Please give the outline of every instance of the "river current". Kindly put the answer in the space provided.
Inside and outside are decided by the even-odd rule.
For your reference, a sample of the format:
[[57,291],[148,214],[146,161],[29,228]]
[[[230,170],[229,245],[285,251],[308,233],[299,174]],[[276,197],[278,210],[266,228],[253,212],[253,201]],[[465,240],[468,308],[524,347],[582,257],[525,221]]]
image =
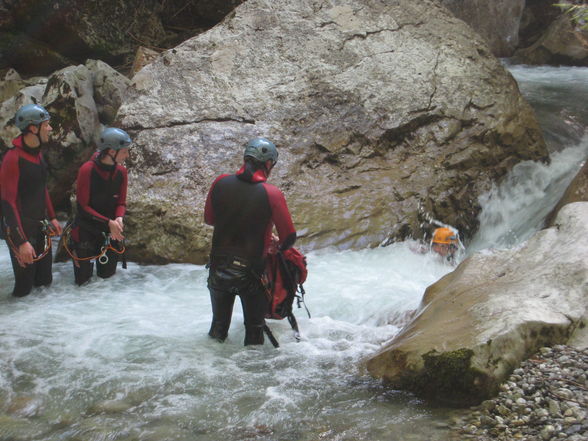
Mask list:
[[[295,311],[304,338],[296,343],[287,321],[268,322],[282,346],[277,351],[269,343],[259,348],[243,348],[244,329],[240,304],[236,302],[229,339],[223,346],[207,338],[211,312],[204,266],[188,265],[140,266],[132,263],[110,280],[94,280],[82,290],[74,286],[71,262],[55,264],[53,284],[19,300],[10,296],[13,281],[6,245],[0,245],[0,440],[184,440],[188,441],[293,440],[446,440],[445,424],[451,411],[429,405],[409,394],[385,388],[362,371],[360,363],[398,332],[404,313],[416,309],[426,288],[452,269],[429,254],[414,254],[408,242],[370,250],[344,251],[322,250],[308,254],[309,278],[305,285],[311,318],[302,309]],[[509,66],[522,91],[536,111],[552,153],[550,165],[529,162],[518,165],[504,182],[482,197],[481,229],[468,246],[468,251],[514,246],[542,227],[542,221],[588,155],[588,114],[584,103],[588,102],[588,69]]]

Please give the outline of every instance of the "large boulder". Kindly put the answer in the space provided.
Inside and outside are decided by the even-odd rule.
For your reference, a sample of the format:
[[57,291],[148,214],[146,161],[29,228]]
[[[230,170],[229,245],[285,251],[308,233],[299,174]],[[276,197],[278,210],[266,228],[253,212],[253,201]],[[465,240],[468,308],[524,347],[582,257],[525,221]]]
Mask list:
[[130,93],[118,112],[122,125],[136,135],[130,174],[128,237],[132,243],[131,256],[146,262],[204,262],[210,241],[211,230],[203,226],[203,205],[210,184],[217,174],[234,171],[240,166],[244,141],[261,134],[277,142],[281,158],[270,179],[284,190],[305,247],[362,247],[379,244],[382,240],[424,234],[420,229],[424,213],[456,226],[467,235],[476,229],[477,197],[520,160],[546,158],[546,148],[532,111],[519,93],[516,82],[473,31],[434,1],[409,1],[249,0],[218,26],[164,53],[134,76]]
[[554,208],[546,218],[545,225],[549,227],[553,226],[557,215],[563,206],[573,202],[588,201],[588,161],[585,161],[583,166],[574,178]]
[[565,343],[588,324],[588,203],[579,202],[564,206],[558,216],[555,227],[540,231],[519,248],[500,251],[478,253],[465,260],[455,270],[427,289],[414,320],[367,362],[367,368],[372,375],[385,380],[393,387],[408,389],[424,396],[461,405],[477,403],[496,394],[500,383],[525,359],[543,346]]
[[467,23],[487,41],[494,55],[501,57],[511,56],[517,47],[519,39],[519,28],[525,5],[525,0],[441,0],[439,1],[458,17]]
[[13,120],[16,110],[25,104],[41,102],[42,97],[46,87],[47,79],[39,77],[27,81],[23,80],[17,72],[13,70],[9,70],[0,82],[0,93],[2,101],[0,103],[0,157],[5,149],[12,145],[12,139],[19,135],[20,131],[16,127]]

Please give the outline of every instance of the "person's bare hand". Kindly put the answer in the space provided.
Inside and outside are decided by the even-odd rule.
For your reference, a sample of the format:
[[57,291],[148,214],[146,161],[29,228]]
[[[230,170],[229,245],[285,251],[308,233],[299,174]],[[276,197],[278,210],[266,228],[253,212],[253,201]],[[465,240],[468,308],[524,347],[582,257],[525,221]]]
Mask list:
[[268,248],[268,254],[275,254],[278,252],[279,246],[279,240],[278,236],[272,233],[272,235]]
[[122,231],[124,231],[124,225],[123,218],[121,217],[117,217],[115,220],[115,222],[119,223],[121,230]]
[[35,257],[37,257],[34,249],[32,245],[27,241],[20,245],[18,249],[18,252],[16,256],[18,262],[21,267],[26,267],[26,265],[32,264]]
[[51,222],[52,227],[56,234],[57,235],[61,235],[62,233],[62,228],[57,219],[52,219]]
[[122,234],[122,228],[120,224],[117,221],[113,220],[109,220],[108,225],[109,225],[110,235],[111,239],[118,241],[121,241],[125,238]]

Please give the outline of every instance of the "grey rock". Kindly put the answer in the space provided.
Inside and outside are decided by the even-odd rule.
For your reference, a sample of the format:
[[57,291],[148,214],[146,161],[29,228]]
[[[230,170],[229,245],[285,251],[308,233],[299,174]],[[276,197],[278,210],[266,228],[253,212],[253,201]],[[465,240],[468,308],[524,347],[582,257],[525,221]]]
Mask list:
[[243,142],[254,136],[266,135],[277,143],[281,158],[270,179],[284,190],[304,249],[332,246],[343,248],[372,246],[409,236],[423,237],[422,221],[427,213],[456,226],[466,235],[474,230],[479,209],[477,196],[521,159],[547,158],[542,136],[531,111],[518,92],[516,84],[477,34],[434,1],[411,1],[249,0],[235,9],[234,14],[215,27],[162,54],[133,77],[131,91],[117,114],[124,128],[134,132],[137,153],[130,169],[128,236],[132,258],[145,262],[205,262],[212,232],[202,225],[202,212],[208,187],[218,174],[236,171],[240,165]]
[[[585,319],[588,312],[588,299],[585,288],[588,284],[588,202],[576,202],[563,207],[557,219],[559,227],[539,231],[520,248],[481,255],[475,254],[461,263],[456,270],[428,288],[413,321],[367,362],[367,368],[372,374],[385,379],[398,387],[410,387],[418,393],[436,395],[442,389],[444,397],[452,393],[456,398],[478,396],[480,400],[492,398],[498,391],[498,384],[507,380],[510,392],[503,392],[504,398],[496,409],[509,406],[519,386],[508,379],[509,373],[530,355],[529,348],[537,349],[545,345],[565,342],[575,328],[575,322]],[[561,366],[549,369],[558,359],[545,357],[544,361],[535,360],[536,366],[549,372],[546,379],[553,375],[546,395],[559,388],[553,386],[562,378]],[[503,271],[507,266],[514,277],[504,276],[497,284],[487,270]],[[561,416],[560,404],[551,398],[547,405],[553,416]],[[441,383],[430,380],[436,376],[429,366],[444,372]],[[463,379],[469,374],[475,379],[465,387]],[[569,388],[565,388],[563,400],[570,397]],[[461,386],[461,394],[456,393]]]

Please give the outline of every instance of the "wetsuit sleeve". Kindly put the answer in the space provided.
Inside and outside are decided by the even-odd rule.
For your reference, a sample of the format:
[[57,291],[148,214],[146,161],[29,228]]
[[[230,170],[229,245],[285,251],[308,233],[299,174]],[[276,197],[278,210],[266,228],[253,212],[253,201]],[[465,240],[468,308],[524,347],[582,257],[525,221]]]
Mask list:
[[11,150],[5,155],[0,172],[1,203],[2,203],[3,214],[7,226],[10,230],[10,238],[16,247],[27,241],[27,239],[22,226],[20,214],[18,210],[18,186],[20,174],[19,163],[19,155],[15,150]]
[[292,247],[295,242],[297,237],[284,195],[277,187],[269,184],[263,184],[267,192],[272,215],[272,221],[278,231],[280,250],[284,250]]
[[126,210],[126,202],[128,182],[128,175],[126,167],[119,166],[119,169],[122,175],[122,178],[119,190],[119,196],[116,208],[115,209],[115,218],[124,217]]
[[100,214],[90,206],[91,176],[93,167],[93,162],[88,161],[80,168],[77,179],[76,195],[77,199],[78,207],[98,222],[108,223],[110,219]]
[[47,214],[50,220],[56,218],[56,217],[53,205],[47,188],[46,187],[45,193],[45,197]]
[[224,174],[216,178],[210,188],[206,199],[204,217],[205,223],[209,225],[214,226],[215,218],[214,211],[212,203],[212,194],[216,184],[223,178],[230,175]]

